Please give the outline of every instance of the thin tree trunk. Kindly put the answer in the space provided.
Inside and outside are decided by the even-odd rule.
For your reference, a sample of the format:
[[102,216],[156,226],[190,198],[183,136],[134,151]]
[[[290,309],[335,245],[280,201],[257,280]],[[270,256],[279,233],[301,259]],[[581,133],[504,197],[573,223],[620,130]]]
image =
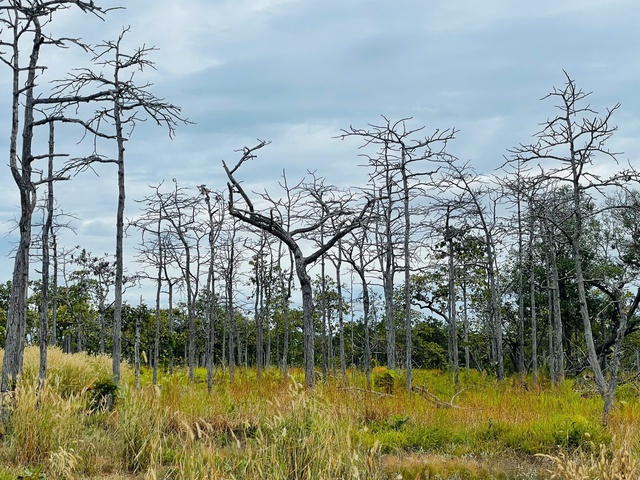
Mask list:
[[158,269],[156,281],[155,323],[154,347],[153,362],[153,377],[152,381],[155,386],[158,381],[158,373],[160,344],[160,328],[161,310],[160,310],[162,286],[163,258],[163,254],[161,234],[161,217],[159,214],[158,219],[158,224],[156,233],[158,244]]
[[517,366],[520,377],[524,379],[525,371],[525,333],[524,310],[524,283],[523,246],[522,215],[520,197],[521,193],[520,182],[520,176],[518,174],[517,205],[518,239],[518,364]]
[[561,316],[559,282],[559,277],[557,263],[556,246],[551,227],[547,224],[547,234],[551,287],[553,311],[553,347],[552,354],[554,358],[555,375],[554,376],[556,385],[560,383],[564,380],[564,366],[563,335],[563,328]]
[[[454,382],[455,386],[459,386],[459,360],[457,334],[456,300],[455,283],[455,267],[453,243],[453,237],[451,233],[447,231],[447,239],[449,254],[449,271],[448,294],[449,300],[448,304],[449,316],[449,322],[450,328],[449,332],[451,344],[453,364]],[[447,230],[449,229],[449,218],[447,214]]]
[[465,368],[468,375],[470,372],[470,359],[469,336],[468,304],[467,294],[466,277],[463,281],[462,288],[463,310],[463,330],[464,346],[465,364]]
[[168,316],[168,326],[169,330],[168,334],[169,338],[169,345],[168,366],[169,374],[173,375],[174,354],[175,342],[174,334],[173,301],[173,283],[168,279],[168,305],[169,309]]
[[344,302],[342,294],[341,266],[342,262],[342,249],[339,242],[338,249],[338,255],[336,265],[336,276],[338,300],[339,339],[339,354],[341,373],[343,383],[347,383],[345,350],[344,327]]
[[405,318],[405,350],[406,390],[411,392],[412,388],[412,328],[411,305],[410,282],[410,234],[411,224],[409,202],[410,204],[406,153],[403,147],[402,152],[402,167],[401,171],[402,175],[403,187],[404,229],[404,255],[405,259],[404,276],[404,296]]
[[[328,365],[329,361],[328,358],[327,317],[327,310],[325,266],[325,257],[322,255],[321,262],[321,296],[322,300],[321,307],[322,332],[321,339],[322,361],[322,373],[324,381],[326,381],[328,376]],[[320,232],[320,244],[324,243],[324,229],[321,225]]]
[[140,384],[140,333],[142,309],[142,297],[140,297],[140,302],[138,310],[135,317],[135,330],[134,353],[134,366],[135,384],[135,388],[140,389],[141,385]]
[[42,242],[42,293],[40,309],[39,344],[40,355],[39,374],[39,389],[43,388],[46,380],[47,362],[47,343],[49,334],[48,329],[49,299],[49,281],[50,277],[49,273],[50,265],[49,234],[52,230],[54,210],[53,177],[54,143],[55,134],[54,123],[50,121],[49,126],[49,153],[47,177],[49,180],[47,184],[46,219],[43,225],[41,242]]
[[537,339],[537,326],[536,297],[535,272],[533,262],[533,253],[531,250],[532,246],[530,245],[531,258],[530,265],[530,304],[531,326],[532,357],[532,364],[533,384],[536,388],[538,384],[538,356],[537,352],[538,348]]
[[[124,144],[125,140],[123,130],[120,106],[119,93],[118,91],[114,105],[114,118],[117,146],[117,171],[118,197],[116,223],[115,274],[115,282],[114,289],[115,293],[113,321],[113,341],[112,368],[114,381],[119,382],[121,374],[122,326],[122,299],[124,274],[123,255],[124,213],[126,196],[125,191],[125,149]],[[115,84],[119,86],[118,69],[115,70]]]
[[[257,378],[259,382],[262,378],[263,360],[263,326],[262,322],[263,294],[263,283],[262,260],[261,256],[264,243],[261,243],[260,250],[256,253],[254,265],[255,289],[254,314],[256,330],[256,358]],[[266,233],[262,236],[261,241],[265,239],[264,236]]]

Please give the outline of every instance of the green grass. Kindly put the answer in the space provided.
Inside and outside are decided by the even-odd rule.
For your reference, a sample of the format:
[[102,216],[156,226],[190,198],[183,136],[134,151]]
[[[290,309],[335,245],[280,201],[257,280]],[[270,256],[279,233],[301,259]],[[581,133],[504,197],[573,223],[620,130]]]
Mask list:
[[301,373],[295,369],[292,379],[284,379],[278,369],[269,369],[258,383],[255,369],[238,369],[233,384],[221,369],[216,371],[212,393],[207,394],[205,370],[196,369],[196,382],[189,382],[187,372],[179,369],[172,377],[162,373],[157,386],[151,385],[151,372],[142,369],[142,389],[134,389],[131,368],[123,366],[123,380],[112,405],[95,401],[110,393],[110,358],[63,354],[58,350],[50,350],[50,378],[44,391],[36,389],[37,348],[28,348],[25,357],[25,374],[10,404],[8,420],[0,425],[0,480],[4,478],[205,479],[264,478],[274,479],[375,478],[514,478],[551,478],[548,470],[569,472],[571,459],[593,466],[617,458],[614,469],[636,458],[640,441],[640,408],[635,385],[624,384],[607,430],[600,425],[601,400],[577,391],[570,379],[558,388],[545,383],[534,389],[529,381],[515,378],[500,382],[477,372],[464,373],[457,391],[448,374],[436,371],[416,371],[414,383],[422,387],[419,393],[405,393],[401,371],[391,386],[384,384],[378,392],[366,392],[364,375],[349,371],[347,388],[337,379],[319,383],[313,392],[303,389]]

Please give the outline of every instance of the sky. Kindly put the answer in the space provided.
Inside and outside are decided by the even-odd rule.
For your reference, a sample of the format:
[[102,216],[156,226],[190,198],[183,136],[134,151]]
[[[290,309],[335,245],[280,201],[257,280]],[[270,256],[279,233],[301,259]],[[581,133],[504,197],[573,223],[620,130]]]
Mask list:
[[[392,2],[366,0],[96,0],[97,5],[126,7],[106,14],[104,21],[70,10],[53,19],[50,27],[59,35],[79,37],[90,43],[114,39],[128,26],[127,47],[157,47],[150,57],[157,70],[147,69],[135,78],[153,83],[152,93],[182,108],[182,114],[193,123],[178,128],[172,140],[164,129],[148,122],[137,126],[126,148],[127,219],[139,215],[137,201],[152,192],[149,186],[175,179],[185,188],[205,184],[212,189],[225,189],[226,181],[220,160],[232,163],[240,157],[236,150],[262,139],[273,142],[237,173],[250,190],[273,189],[284,169],[291,182],[301,179],[309,170],[327,178],[327,183],[346,186],[364,185],[366,178],[356,141],[335,139],[342,129],[380,123],[382,114],[393,121],[410,116],[409,126],[425,128],[425,133],[450,128],[459,130],[449,151],[481,172],[489,173],[502,164],[508,149],[531,140],[540,123],[554,114],[553,102],[540,100],[555,86],[563,87],[565,70],[585,91],[592,91],[591,106],[600,112],[621,102],[613,121],[620,127],[610,142],[611,150],[623,152],[620,159],[640,167],[640,4],[635,0],[486,0],[399,0]],[[115,167],[107,165],[55,186],[60,210],[73,215],[72,229],[62,232],[61,242],[69,248],[79,245],[96,254],[112,253],[115,248],[115,215],[117,199]],[[0,176],[0,282],[11,279],[15,220],[19,214],[17,191],[5,159]],[[45,90],[48,81],[86,64],[88,57],[79,51],[49,49],[42,54],[50,67],[40,82]],[[8,160],[10,73],[0,63],[0,150]],[[57,144],[78,156],[90,147],[76,131],[61,132]],[[125,239],[126,259],[133,271],[137,234]],[[152,287],[127,291],[129,301],[142,295],[152,299]]]

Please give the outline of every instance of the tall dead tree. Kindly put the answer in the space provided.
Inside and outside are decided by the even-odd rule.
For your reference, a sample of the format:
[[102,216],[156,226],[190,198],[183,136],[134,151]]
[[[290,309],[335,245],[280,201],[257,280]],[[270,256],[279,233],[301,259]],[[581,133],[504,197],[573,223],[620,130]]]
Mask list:
[[491,186],[487,185],[468,163],[460,165],[455,157],[443,158],[443,167],[446,167],[445,176],[441,184],[443,191],[451,191],[456,192],[470,218],[475,218],[478,226],[482,233],[483,245],[485,256],[485,266],[489,291],[488,322],[491,340],[491,356],[495,367],[497,379],[503,380],[505,376],[503,348],[503,329],[501,317],[501,297],[498,286],[498,265],[496,249],[498,225],[497,210],[497,196]]
[[11,72],[12,97],[11,104],[11,129],[9,137],[9,168],[20,195],[20,215],[18,223],[19,240],[15,255],[11,298],[8,312],[6,346],[0,383],[0,391],[5,392],[15,385],[22,368],[26,328],[27,297],[29,274],[29,256],[31,244],[31,221],[36,202],[37,181],[33,178],[34,164],[38,159],[51,157],[36,155],[33,150],[34,134],[38,106],[47,96],[37,92],[38,87],[37,80],[46,67],[41,58],[43,47],[48,46],[64,47],[75,44],[85,47],[78,39],[52,37],[46,30],[59,12],[73,8],[100,18],[108,11],[95,5],[93,1],[71,0],[53,0],[45,2],[9,0],[0,4],[0,60]]
[[174,265],[181,273],[187,293],[186,305],[189,335],[188,342],[188,357],[189,377],[191,381],[195,381],[195,347],[196,327],[195,323],[196,305],[200,289],[200,273],[202,260],[200,253],[202,240],[206,234],[199,220],[202,205],[199,198],[188,195],[184,188],[179,187],[174,178],[174,187],[172,191],[164,194],[160,206],[162,217],[169,227],[169,231],[176,239],[175,243],[180,248],[175,250]]
[[[341,243],[340,248],[342,249],[344,261],[349,264],[359,277],[362,288],[363,322],[364,335],[363,358],[364,369],[367,385],[367,389],[371,390],[371,346],[370,333],[371,301],[368,274],[371,266],[376,260],[371,243],[371,239],[374,235],[369,228],[364,228],[356,232],[354,232]],[[353,350],[353,340],[352,342],[352,352]]]
[[596,385],[604,401],[602,420],[606,425],[612,407],[619,373],[619,364],[622,352],[622,344],[628,320],[622,288],[617,285],[611,292],[611,300],[616,309],[618,324],[607,378],[601,366],[593,335],[592,318],[587,301],[587,280],[585,276],[582,246],[587,221],[602,211],[596,208],[585,209],[585,202],[591,202],[590,193],[601,195],[630,188],[631,184],[640,182],[640,174],[630,165],[607,176],[598,173],[598,169],[594,168],[595,162],[599,161],[608,168],[618,164],[618,154],[609,150],[606,144],[617,129],[611,122],[613,114],[621,105],[616,104],[601,116],[588,104],[589,93],[577,87],[575,82],[565,71],[565,85],[560,88],[554,88],[544,99],[554,100],[557,113],[542,124],[542,128],[535,136],[537,140],[533,144],[519,145],[513,153],[527,162],[536,164],[541,171],[540,178],[544,181],[565,183],[570,189],[570,216],[572,227],[568,239],[571,247],[579,305],[579,313],[583,323],[584,337],[589,364],[593,372]]
[[[343,237],[361,226],[365,220],[373,202],[369,201],[359,209],[359,213],[354,213],[352,209],[345,205],[330,209],[328,214],[318,207],[315,217],[305,217],[312,220],[293,230],[284,228],[287,223],[281,220],[281,216],[276,212],[280,203],[267,195],[262,198],[271,202],[267,211],[257,211],[249,196],[235,176],[238,169],[246,162],[256,157],[256,151],[267,145],[267,141],[260,141],[255,147],[242,149],[242,157],[233,168],[229,168],[223,160],[223,165],[229,180],[229,210],[231,215],[250,225],[274,235],[286,245],[293,254],[296,270],[302,293],[303,307],[304,366],[305,384],[309,389],[315,386],[315,365],[312,282],[307,269]],[[321,226],[333,224],[336,228],[324,243],[308,256],[303,253],[300,240],[304,239],[306,235],[319,230]],[[236,202],[239,196],[240,203]]]
[[[413,196],[418,194],[423,187],[425,180],[429,181],[437,169],[433,171],[422,170],[425,164],[447,160],[452,157],[446,152],[447,144],[455,138],[456,129],[438,130],[423,138],[414,139],[425,127],[412,129],[407,127],[408,117],[394,122],[383,116],[383,125],[370,124],[366,129],[351,128],[343,132],[342,138],[354,136],[361,139],[364,143],[361,148],[373,146],[379,149],[376,156],[365,155],[375,171],[370,175],[376,184],[382,182],[381,190],[386,195],[381,199],[388,204],[385,212],[386,256],[392,255],[392,217],[394,209],[393,202],[398,200],[401,204],[402,234],[402,248],[404,279],[405,354],[406,387],[409,392],[412,388],[412,325],[410,283],[412,256],[411,241],[412,231],[416,229],[411,220],[412,211],[411,202]],[[387,278],[384,282],[385,286],[385,297],[387,304],[391,301],[388,290],[393,291],[392,279]],[[387,329],[394,329],[392,310],[387,305]],[[395,363],[393,350],[388,350],[388,361]],[[385,269],[389,269],[389,258]],[[395,339],[388,338],[388,342]]]
[[216,192],[209,189],[204,185],[200,185],[198,188],[205,202],[207,218],[206,225],[208,232],[208,266],[206,290],[207,300],[206,316],[207,320],[206,329],[205,356],[205,361],[207,372],[207,389],[210,394],[213,386],[213,377],[215,334],[215,327],[217,315],[217,310],[218,303],[216,291],[216,266],[215,264],[218,246],[218,242],[224,221],[224,213],[223,196],[221,192]]
[[102,107],[96,110],[88,125],[98,136],[114,140],[116,144],[116,158],[108,158],[97,154],[78,163],[77,168],[87,168],[93,162],[115,163],[117,168],[118,198],[116,212],[116,237],[115,241],[116,273],[113,330],[113,358],[112,365],[114,380],[120,380],[123,279],[124,275],[123,252],[125,193],[125,144],[137,124],[149,118],[158,125],[168,128],[170,138],[174,136],[176,126],[180,123],[190,123],[182,117],[180,108],[154,95],[150,91],[152,84],[148,83],[137,84],[134,80],[135,75],[149,68],[154,69],[154,63],[148,57],[155,49],[151,47],[141,47],[128,54],[122,44],[128,28],[122,31],[117,40],[107,40],[94,47],[95,56],[92,61],[100,71],[84,68],[77,70],[65,80],[58,83],[59,100],[67,98],[71,104],[74,98],[91,98],[102,103]]

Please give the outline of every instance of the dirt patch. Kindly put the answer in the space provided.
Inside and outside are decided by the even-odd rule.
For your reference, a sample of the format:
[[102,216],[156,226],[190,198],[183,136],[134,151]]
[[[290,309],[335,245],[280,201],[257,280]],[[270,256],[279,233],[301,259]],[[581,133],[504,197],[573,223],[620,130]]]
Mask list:
[[426,480],[430,479],[453,480],[479,480],[500,479],[545,480],[551,477],[548,471],[549,465],[547,460],[534,457],[506,456],[497,458],[491,457],[481,457],[465,456],[461,457],[433,454],[402,453],[395,455],[385,455],[382,460],[383,469],[390,479],[399,480]]

